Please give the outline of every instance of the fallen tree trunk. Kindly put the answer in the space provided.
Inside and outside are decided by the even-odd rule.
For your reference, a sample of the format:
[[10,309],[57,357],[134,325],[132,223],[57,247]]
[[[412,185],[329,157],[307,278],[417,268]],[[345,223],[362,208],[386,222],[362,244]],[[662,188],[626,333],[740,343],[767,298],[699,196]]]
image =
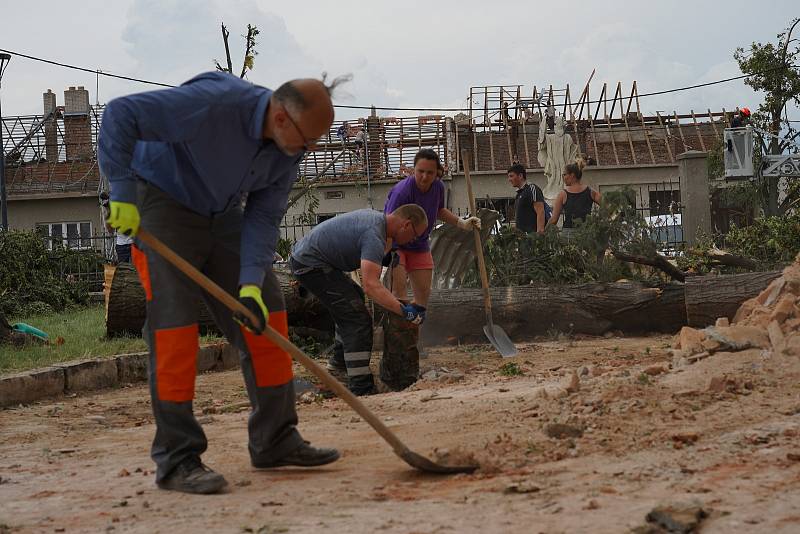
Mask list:
[[[141,330],[144,324],[146,313],[145,294],[133,265],[120,263],[113,271],[106,269],[106,331],[108,338],[126,335],[141,335]],[[328,313],[315,298],[300,289],[286,272],[275,270],[286,302],[289,322],[290,326],[300,326],[333,334],[333,323]],[[200,312],[199,324],[201,333],[219,333],[210,313],[201,300],[197,305]]]
[[[655,289],[636,282],[592,283],[563,286],[528,286],[501,288],[492,288],[493,321],[504,329],[514,341],[528,340],[555,330],[565,332],[599,335],[610,330],[618,330],[627,333],[662,332],[674,333],[686,324],[683,283],[671,283]],[[429,301],[427,320],[422,329],[423,341],[428,344],[451,342],[457,340],[470,341],[482,340],[485,321],[481,289],[434,290]]]
[[694,327],[702,327],[713,325],[718,317],[733,318],[738,308],[744,301],[756,296],[773,280],[781,275],[781,271],[770,271],[729,275],[711,275],[691,277],[687,278],[685,285],[686,317],[688,325]]
[[[649,287],[637,282],[597,283],[557,286],[529,286],[492,288],[493,318],[515,342],[529,339],[555,331],[598,335],[615,329],[628,334],[652,332],[674,333],[684,325],[707,326],[721,316],[732,317],[739,305],[760,292],[779,272],[732,275],[688,277],[685,284],[674,282],[658,287]],[[421,329],[425,344],[442,344],[457,340],[482,342],[485,319],[481,289],[456,289],[432,290],[426,324]],[[144,293],[131,266],[121,266],[122,278],[115,273],[108,301],[107,328],[108,332],[126,332],[139,335],[144,319]],[[289,324],[302,336],[324,337],[321,333],[333,333],[333,324],[329,315],[316,298],[301,289],[286,272],[276,270],[287,305]]]

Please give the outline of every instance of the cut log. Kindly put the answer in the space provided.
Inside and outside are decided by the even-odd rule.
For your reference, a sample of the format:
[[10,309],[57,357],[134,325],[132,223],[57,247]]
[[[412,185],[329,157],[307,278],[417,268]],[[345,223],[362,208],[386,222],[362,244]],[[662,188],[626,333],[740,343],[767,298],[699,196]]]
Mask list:
[[[503,328],[514,341],[524,341],[554,331],[599,335],[611,330],[618,330],[627,334],[654,332],[674,333],[687,324],[701,327],[713,324],[718,317],[726,316],[732,318],[741,303],[759,293],[779,272],[715,276],[688,277],[685,284],[671,283],[658,287],[648,287],[638,282],[594,283],[560,286],[524,286],[491,289],[494,322]],[[447,343],[459,340],[463,342],[484,342],[483,327],[485,319],[481,289],[433,289],[429,303],[427,319],[421,330],[424,343],[430,345]],[[114,275],[109,292],[107,316],[107,330],[110,336],[125,332],[139,336],[145,315],[144,294],[132,265],[121,265]],[[333,332],[333,321],[318,300],[299,287],[288,273],[276,269],[286,303],[290,326],[307,335]]]
[[[625,333],[664,332],[673,333],[686,324],[683,283],[670,283],[653,289],[637,282],[618,282],[609,284],[597,283],[563,286],[527,286],[491,289],[494,323],[502,327],[513,341],[529,340],[552,331],[598,335],[610,330],[619,330]],[[457,341],[483,341],[483,325],[486,324],[481,289],[454,289],[433,291],[429,302],[427,320],[422,329],[423,342],[427,344],[438,344]]]
[[739,306],[745,301],[758,295],[773,280],[781,275],[781,271],[770,271],[729,275],[713,275],[690,277],[686,279],[685,288],[686,314],[688,325],[694,327],[705,327],[715,324],[716,318],[725,317],[732,320]]
[[[140,336],[145,320],[146,314],[145,295],[134,266],[125,262],[116,266],[111,277],[110,287],[106,288],[107,293],[106,306],[106,337],[135,336]],[[219,335],[219,331],[216,326],[208,309],[201,300],[197,304],[200,315],[198,322],[200,332],[204,335],[211,333]]]
[[[144,323],[146,314],[145,295],[134,267],[130,264],[121,264],[106,270],[106,278],[111,281],[106,284],[106,329],[108,338],[127,335],[139,336]],[[289,274],[275,269],[287,306],[289,325],[300,326],[327,332],[333,337],[333,323],[327,311],[319,304],[318,300],[297,286]],[[202,333],[219,333],[210,313],[201,300],[198,304],[200,311],[199,327]]]

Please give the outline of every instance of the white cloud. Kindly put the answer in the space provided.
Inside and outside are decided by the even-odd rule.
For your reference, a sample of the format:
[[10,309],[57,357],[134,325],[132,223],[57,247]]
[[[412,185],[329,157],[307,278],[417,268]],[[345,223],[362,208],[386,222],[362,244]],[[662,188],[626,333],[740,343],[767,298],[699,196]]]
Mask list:
[[[261,31],[252,82],[274,87],[288,78],[352,73],[355,79],[343,89],[353,97],[339,99],[343,104],[452,107],[464,105],[470,86],[508,84],[569,86],[578,95],[593,68],[598,69],[592,84],[592,96],[596,97],[604,81],[613,86],[620,80],[628,93],[634,79],[643,93],[737,75],[739,70],[731,58],[734,48],[755,41],[770,42],[787,23],[795,1],[779,0],[743,25],[720,19],[717,4],[683,0],[660,3],[620,0],[600,8],[596,2],[565,0],[556,3],[524,0],[462,0],[379,2],[356,0],[285,2],[260,0],[84,0],[79,4],[52,0],[30,0],[4,11],[0,24],[0,47],[66,62],[167,83],[179,83],[202,71],[213,69],[213,59],[224,60],[219,24],[224,21],[230,30],[233,62],[240,69],[246,24],[256,24]],[[6,115],[41,112],[41,92],[50,87],[59,94],[69,85],[86,85],[95,100],[95,76],[15,58],[4,77],[1,97]],[[745,104],[754,107],[761,99],[739,81],[702,89],[641,99],[643,110],[706,110]],[[119,80],[100,79],[100,100],[153,87]],[[729,0],[724,10],[730,14],[752,12],[752,6],[744,0]],[[30,20],[37,20],[36,39],[31,39]],[[86,28],[82,31],[65,31],[66,26]]]

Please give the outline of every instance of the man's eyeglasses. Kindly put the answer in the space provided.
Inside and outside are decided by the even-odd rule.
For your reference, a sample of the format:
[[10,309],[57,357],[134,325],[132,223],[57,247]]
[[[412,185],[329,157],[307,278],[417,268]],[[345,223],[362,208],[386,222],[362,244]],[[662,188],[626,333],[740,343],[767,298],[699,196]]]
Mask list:
[[285,114],[286,116],[295,128],[300,135],[303,140],[303,146],[305,151],[309,151],[315,148],[318,143],[319,139],[313,139],[309,140],[305,135],[295,120],[291,116],[288,111],[289,110],[284,109]]
[[423,229],[423,231],[419,234],[417,234],[416,230],[412,221],[408,219],[407,223],[408,222],[416,239],[418,239],[422,237],[427,229],[428,228]]

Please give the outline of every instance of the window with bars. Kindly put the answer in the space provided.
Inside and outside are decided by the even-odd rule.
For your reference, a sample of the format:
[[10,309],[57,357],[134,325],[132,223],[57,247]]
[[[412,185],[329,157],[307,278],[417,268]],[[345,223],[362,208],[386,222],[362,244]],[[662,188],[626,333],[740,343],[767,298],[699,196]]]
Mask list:
[[61,222],[57,223],[40,223],[36,225],[36,231],[45,241],[48,250],[53,250],[53,248],[63,247],[73,249],[88,249],[92,248],[92,231],[91,222]]

